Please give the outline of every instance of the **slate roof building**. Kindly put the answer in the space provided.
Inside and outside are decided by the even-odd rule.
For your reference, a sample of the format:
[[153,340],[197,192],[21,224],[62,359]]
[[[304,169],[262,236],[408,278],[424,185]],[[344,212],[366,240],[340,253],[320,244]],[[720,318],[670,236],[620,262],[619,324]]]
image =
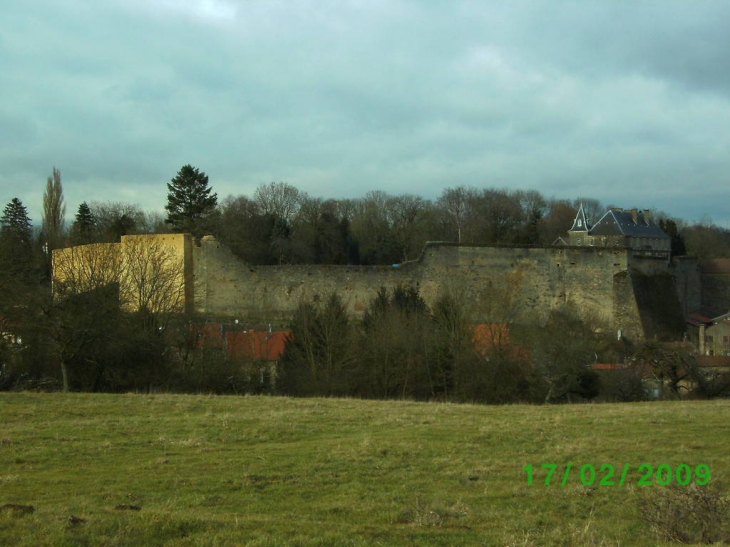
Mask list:
[[576,246],[617,247],[629,248],[634,251],[634,256],[652,257],[669,259],[671,252],[671,238],[667,235],[651,220],[650,211],[646,210],[610,208],[595,224],[591,224],[585,213],[583,206],[581,205],[572,226],[568,232],[569,245]]

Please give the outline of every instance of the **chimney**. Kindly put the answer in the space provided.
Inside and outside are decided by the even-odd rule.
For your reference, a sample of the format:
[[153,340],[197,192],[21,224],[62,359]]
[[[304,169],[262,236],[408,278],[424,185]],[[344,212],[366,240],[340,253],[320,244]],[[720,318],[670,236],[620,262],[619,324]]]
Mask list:
[[705,355],[705,350],[706,352],[705,346],[706,328],[704,324],[699,325],[699,349],[700,355]]
[[643,212],[643,217],[644,221],[648,226],[650,223],[650,219],[651,221],[650,214],[650,210],[646,209],[644,209]]
[[634,208],[630,210],[630,211],[634,224],[637,224],[638,222],[638,210],[635,208]]

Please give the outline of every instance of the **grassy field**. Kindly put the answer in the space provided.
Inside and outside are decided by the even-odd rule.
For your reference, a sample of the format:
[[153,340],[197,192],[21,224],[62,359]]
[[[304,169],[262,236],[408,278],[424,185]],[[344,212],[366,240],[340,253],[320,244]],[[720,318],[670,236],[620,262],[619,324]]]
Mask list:
[[[638,486],[638,465],[709,465],[713,484],[724,484],[730,469],[730,402],[670,402],[649,404],[499,407],[383,401],[163,395],[112,395],[0,393],[0,504],[34,506],[33,514],[11,507],[0,508],[0,545],[35,546],[182,546],[477,545],[528,546],[547,545],[659,545],[649,525],[641,519],[637,498],[662,494],[666,486]],[[617,468],[613,486],[592,485],[582,485],[579,470],[583,464],[612,464]],[[551,485],[545,487],[543,463],[559,464]],[[525,465],[534,465],[534,485],[528,486]],[[575,466],[565,486],[561,486],[567,462]],[[623,486],[617,486],[625,463],[631,464]]]

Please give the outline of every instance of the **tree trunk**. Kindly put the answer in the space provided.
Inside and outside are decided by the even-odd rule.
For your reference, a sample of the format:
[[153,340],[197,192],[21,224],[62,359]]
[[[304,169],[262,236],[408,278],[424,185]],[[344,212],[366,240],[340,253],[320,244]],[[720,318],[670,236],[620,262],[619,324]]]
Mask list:
[[62,358],[60,364],[61,367],[63,387],[62,390],[65,394],[69,391],[68,379],[67,368],[64,360]]

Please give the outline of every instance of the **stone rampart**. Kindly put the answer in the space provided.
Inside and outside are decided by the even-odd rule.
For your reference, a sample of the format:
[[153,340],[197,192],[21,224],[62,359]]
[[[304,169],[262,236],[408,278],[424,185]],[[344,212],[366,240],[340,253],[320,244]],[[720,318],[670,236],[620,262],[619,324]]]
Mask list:
[[701,273],[702,289],[702,303],[707,307],[723,313],[727,312],[730,308],[730,259],[715,259],[711,260],[702,261],[699,268]]
[[408,284],[415,281],[416,264],[405,264],[399,267],[385,266],[286,265],[282,266],[256,266],[246,264],[232,254],[229,249],[206,235],[199,246],[194,248],[195,307],[197,312],[209,315],[233,317],[252,321],[277,322],[289,320],[300,302],[327,296],[333,292],[338,292],[353,314],[358,315],[364,311],[381,286],[391,287],[400,284]]
[[[625,336],[639,339],[657,335],[666,327],[679,325],[684,310],[700,301],[699,272],[695,261],[673,262],[638,256],[627,249],[598,247],[572,247],[466,246],[444,243],[428,243],[419,259],[396,266],[357,266],[311,265],[256,266],[246,264],[211,236],[205,236],[196,246],[189,234],[163,234],[157,235],[125,236],[120,245],[84,246],[54,252],[55,278],[60,282],[70,281],[72,276],[100,269],[99,259],[108,255],[110,267],[120,271],[96,275],[94,282],[114,279],[124,288],[131,272],[142,272],[150,279],[161,279],[172,263],[181,271],[169,278],[174,287],[157,307],[170,307],[207,316],[257,322],[287,323],[300,302],[325,298],[335,291],[339,294],[353,317],[360,318],[381,287],[391,288],[400,285],[415,287],[431,307],[444,292],[457,296],[475,322],[539,322],[545,320],[551,310],[569,305],[586,320],[597,321],[607,330],[620,331]],[[131,285],[131,295],[141,302],[145,285]],[[166,266],[151,276],[156,264]],[[146,260],[134,262],[130,257],[140,257]],[[156,255],[165,260],[151,260]]]
[[[655,295],[646,279],[663,270],[663,289],[673,286],[666,261],[661,266],[655,259],[647,264],[631,256],[626,249],[580,247],[482,247],[447,244],[428,244],[419,259],[397,266],[328,266],[312,265],[252,266],[245,264],[214,239],[206,236],[199,247],[194,247],[195,307],[199,313],[268,322],[287,321],[300,302],[325,297],[335,291],[341,296],[354,317],[360,316],[381,287],[404,285],[416,287],[429,305],[433,305],[444,291],[456,291],[470,308],[476,321],[509,321],[516,322],[544,320],[552,309],[570,304],[584,318],[598,321],[608,329],[620,330],[624,336],[643,338],[652,311],[640,309],[642,302],[637,301],[635,277],[642,276],[644,294]],[[673,293],[672,302],[678,301]]]
[[701,277],[701,273],[699,261],[696,257],[687,257],[683,256],[675,259],[672,264],[671,269],[675,282],[676,292],[682,307],[682,315],[684,317],[700,309],[703,304],[703,293],[704,283]]

